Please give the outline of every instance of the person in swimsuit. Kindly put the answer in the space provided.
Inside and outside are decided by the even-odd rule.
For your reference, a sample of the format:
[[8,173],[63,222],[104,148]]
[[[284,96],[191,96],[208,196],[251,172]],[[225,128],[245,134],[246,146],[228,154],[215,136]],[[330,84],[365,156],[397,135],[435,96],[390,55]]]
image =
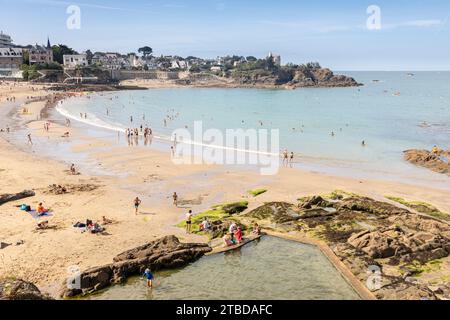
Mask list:
[[287,166],[288,162],[288,152],[286,148],[283,153],[283,164],[286,164]]
[[192,210],[188,210],[190,211],[186,214],[186,233],[190,233],[191,231],[192,219],[193,213],[192,215]]
[[38,210],[36,210],[39,216],[48,213],[48,210],[44,208],[42,202],[38,204],[37,209]]
[[178,206],[178,196],[176,192],[174,192],[172,196],[173,200],[173,204],[176,206]]
[[141,203],[141,201],[137,196],[134,201],[135,211],[135,215],[139,214],[138,213],[138,210]]

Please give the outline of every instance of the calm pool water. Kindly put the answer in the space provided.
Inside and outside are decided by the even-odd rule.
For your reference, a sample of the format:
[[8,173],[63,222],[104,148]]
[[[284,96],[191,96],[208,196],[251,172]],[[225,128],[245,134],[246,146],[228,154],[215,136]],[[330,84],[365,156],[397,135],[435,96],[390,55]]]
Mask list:
[[203,257],[198,261],[183,268],[176,270],[155,273],[154,289],[147,289],[145,280],[138,277],[131,278],[126,284],[112,287],[98,294],[89,297],[89,299],[117,299],[121,300],[132,299],[160,299],[164,300],[173,299],[185,300],[190,299],[198,299],[202,300],[213,299],[223,300],[228,299],[247,300],[274,299],[299,300],[322,299],[360,299],[357,294],[342,277],[318,248],[291,241],[266,236],[261,240],[247,245],[237,251]]

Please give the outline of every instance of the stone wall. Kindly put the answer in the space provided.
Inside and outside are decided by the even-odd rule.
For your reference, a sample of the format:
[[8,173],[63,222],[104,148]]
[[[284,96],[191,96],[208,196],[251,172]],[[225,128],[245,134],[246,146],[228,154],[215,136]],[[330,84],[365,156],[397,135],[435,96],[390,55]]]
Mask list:
[[121,81],[123,80],[142,79],[157,80],[155,79],[164,80],[176,80],[180,78],[180,72],[152,71],[142,71],[120,70],[114,70],[112,73],[112,79]]

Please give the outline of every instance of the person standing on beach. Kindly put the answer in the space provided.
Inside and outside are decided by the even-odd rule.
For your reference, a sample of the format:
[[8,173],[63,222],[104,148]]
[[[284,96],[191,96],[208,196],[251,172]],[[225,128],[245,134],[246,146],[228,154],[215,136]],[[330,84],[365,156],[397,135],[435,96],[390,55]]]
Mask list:
[[174,192],[172,196],[173,200],[173,203],[177,208],[178,204],[178,196],[176,192]]
[[291,168],[294,160],[294,154],[292,151],[290,154],[290,159],[289,159],[291,166]]
[[30,133],[27,135],[28,139],[28,144],[33,145],[33,143],[31,137],[31,133]]
[[138,213],[138,210],[140,205],[142,201],[137,197],[136,197],[134,201],[135,211],[135,215],[139,214]]
[[192,210],[189,210],[187,214],[186,215],[186,233],[188,233],[188,235],[191,231],[192,222],[192,218],[193,214],[192,215]]

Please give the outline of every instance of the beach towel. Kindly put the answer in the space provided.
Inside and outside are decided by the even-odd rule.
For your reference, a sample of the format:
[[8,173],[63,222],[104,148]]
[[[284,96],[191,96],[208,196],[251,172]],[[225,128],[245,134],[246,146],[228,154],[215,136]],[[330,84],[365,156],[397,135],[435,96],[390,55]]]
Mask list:
[[51,213],[47,212],[43,214],[41,214],[39,215],[36,210],[31,210],[33,211],[28,211],[28,212],[34,219],[38,219],[43,217],[47,217],[54,216]]

